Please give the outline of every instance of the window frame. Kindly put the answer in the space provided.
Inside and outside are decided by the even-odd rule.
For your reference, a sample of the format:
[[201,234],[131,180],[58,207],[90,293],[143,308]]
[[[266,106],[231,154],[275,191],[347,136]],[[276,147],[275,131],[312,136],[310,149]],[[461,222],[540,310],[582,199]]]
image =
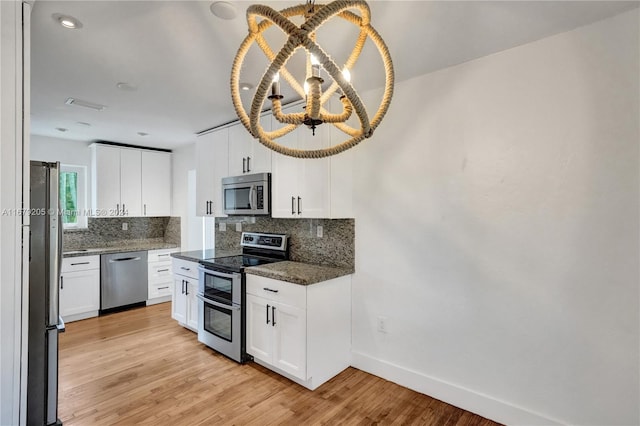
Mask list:
[[87,209],[87,166],[70,164],[60,164],[60,174],[65,173],[77,173],[77,184],[76,182],[77,196],[77,223],[63,223],[63,229],[84,229],[88,228]]

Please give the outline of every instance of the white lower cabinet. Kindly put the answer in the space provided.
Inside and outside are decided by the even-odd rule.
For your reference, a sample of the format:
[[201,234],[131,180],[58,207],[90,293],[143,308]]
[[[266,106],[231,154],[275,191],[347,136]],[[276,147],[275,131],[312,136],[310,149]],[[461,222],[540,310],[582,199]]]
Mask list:
[[171,301],[173,282],[172,266],[170,254],[179,250],[180,248],[148,250],[148,294],[147,305],[149,305]]
[[196,296],[198,289],[198,263],[180,259],[172,258],[173,282],[172,309],[172,318],[176,320],[181,325],[192,330],[197,332],[198,324],[198,300]]
[[247,302],[247,329],[246,352],[254,357],[254,361],[312,390],[336,375],[350,365],[351,340],[351,276],[346,276],[305,286],[248,274],[246,280]]
[[81,256],[75,257],[63,258],[61,273],[59,300],[59,304],[60,314],[65,322],[70,322],[97,316],[100,308],[100,256]]

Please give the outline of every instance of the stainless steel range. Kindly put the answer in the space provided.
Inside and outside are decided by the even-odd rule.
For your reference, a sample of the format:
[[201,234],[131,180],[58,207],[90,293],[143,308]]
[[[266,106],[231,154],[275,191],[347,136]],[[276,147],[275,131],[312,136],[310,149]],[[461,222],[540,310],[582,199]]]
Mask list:
[[288,259],[288,236],[281,234],[271,234],[243,232],[241,238],[242,254],[237,256],[219,257],[200,261],[199,270],[200,274],[198,292],[199,305],[198,314],[198,340],[213,349],[240,363],[246,361],[245,342],[245,331],[246,315],[243,307],[245,303],[245,267],[254,266],[281,261]]

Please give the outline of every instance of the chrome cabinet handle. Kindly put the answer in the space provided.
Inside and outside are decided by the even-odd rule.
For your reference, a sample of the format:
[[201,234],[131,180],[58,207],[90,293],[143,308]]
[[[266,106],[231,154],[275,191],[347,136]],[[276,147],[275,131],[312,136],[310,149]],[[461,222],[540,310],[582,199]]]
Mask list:
[[275,293],[278,293],[279,290],[275,290],[265,287],[264,286],[263,290]]
[[248,172],[252,171],[250,169],[250,157],[247,157],[247,172]]
[[246,159],[247,158],[243,157],[243,173],[246,173]]
[[168,289],[170,287],[166,286],[164,287],[158,287],[158,290],[164,289]]
[[298,214],[301,214],[301,197],[298,196]]
[[276,325],[275,318],[275,312],[276,308],[275,306],[271,306],[272,310],[272,326],[275,326]]
[[293,216],[295,213],[295,209],[294,205],[295,201],[295,197],[292,196],[291,199],[291,205],[292,209],[291,209],[292,211],[291,212]]
[[120,207],[119,203],[117,203],[116,211],[117,213],[115,214],[119,216],[120,214],[120,209],[119,205]]
[[166,272],[170,270],[168,269],[161,269],[157,270],[157,272]]
[[269,318],[269,310],[270,306],[268,303],[266,306],[266,324],[269,324],[270,323]]
[[123,216],[127,214],[125,213],[126,211],[125,205],[123,202],[122,207],[122,214]]

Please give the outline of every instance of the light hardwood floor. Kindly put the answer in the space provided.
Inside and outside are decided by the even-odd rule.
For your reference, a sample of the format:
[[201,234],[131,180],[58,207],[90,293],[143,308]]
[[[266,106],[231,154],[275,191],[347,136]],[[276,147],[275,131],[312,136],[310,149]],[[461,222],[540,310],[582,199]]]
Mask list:
[[496,425],[491,421],[353,368],[349,368],[313,392],[306,389],[254,363],[240,365],[216,353],[198,342],[195,334],[179,326],[170,316],[170,302],[67,324],[67,331],[60,336],[59,416],[65,425],[216,425],[257,425],[280,424],[294,425],[411,424],[438,425]]

